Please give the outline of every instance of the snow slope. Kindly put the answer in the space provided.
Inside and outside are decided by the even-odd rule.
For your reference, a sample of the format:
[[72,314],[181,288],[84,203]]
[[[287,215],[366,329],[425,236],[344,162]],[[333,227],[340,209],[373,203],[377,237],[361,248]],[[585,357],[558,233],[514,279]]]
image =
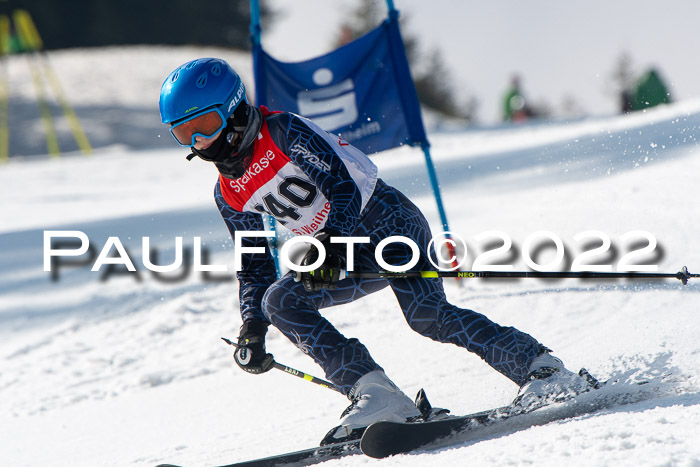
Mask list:
[[[4,465],[153,465],[164,461],[187,465],[223,464],[313,445],[333,426],[348,401],[335,393],[275,371],[257,377],[236,368],[219,336],[236,337],[239,324],[236,281],[219,272],[213,281],[184,268],[169,274],[170,281],[155,277],[141,264],[142,236],[160,251],[159,263],[170,263],[177,235],[189,249],[200,236],[213,264],[232,264],[232,244],[211,198],[216,171],[201,161],[185,162],[183,151],[168,141],[148,143],[168,134],[158,127],[156,100],[160,80],[176,65],[211,50],[135,48],[60,52],[51,57],[90,134],[110,126],[80,113],[92,105],[109,107],[122,118],[137,106],[156,121],[132,142],[117,145],[119,131],[106,139],[93,156],[15,158],[0,168],[0,264],[0,458]],[[512,239],[513,248],[492,261],[524,270],[523,245],[533,232],[547,230],[561,238],[566,250],[565,265],[591,246],[573,236],[594,229],[611,237],[612,251],[596,259],[615,268],[624,254],[645,244],[639,237],[624,239],[626,232],[642,230],[652,233],[659,245],[637,262],[657,264],[659,271],[700,270],[698,243],[700,202],[693,192],[700,179],[697,139],[700,132],[700,101],[688,101],[630,116],[610,116],[573,121],[453,130],[429,134],[451,228],[467,241],[469,268],[477,255],[500,245],[489,231],[499,230]],[[437,451],[373,461],[357,456],[327,465],[562,465],[700,465],[697,421],[700,417],[700,282],[657,281],[495,280],[445,284],[450,300],[536,336],[575,370],[582,366],[602,379],[617,378],[625,390],[638,380],[652,380],[643,400],[573,419],[471,440]],[[324,312],[345,335],[361,338],[390,376],[411,396],[423,386],[434,404],[462,414],[507,404],[518,389],[475,356],[455,347],[432,342],[408,330],[390,290],[353,303]],[[56,282],[42,269],[43,233],[47,230],[85,231],[98,254],[110,235],[120,238],[140,272],[139,277],[89,271],[90,264],[61,268]],[[402,148],[375,156],[381,176],[410,195],[437,229],[439,223],[420,151]],[[278,361],[322,377],[317,367],[274,330],[267,345]],[[124,95],[100,95],[104,87],[89,88],[91,71],[111,78]],[[532,253],[542,265],[552,259],[552,248]],[[136,65],[130,73],[118,73],[129,59]],[[21,83],[21,66],[12,79]]]

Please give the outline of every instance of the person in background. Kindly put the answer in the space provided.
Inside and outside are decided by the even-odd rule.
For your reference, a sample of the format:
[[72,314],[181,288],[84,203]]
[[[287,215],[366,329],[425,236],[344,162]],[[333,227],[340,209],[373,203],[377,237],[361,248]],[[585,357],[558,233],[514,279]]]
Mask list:
[[533,115],[532,114],[521,88],[520,79],[518,75],[513,75],[511,79],[510,85],[503,99],[503,121],[521,122],[526,120]]

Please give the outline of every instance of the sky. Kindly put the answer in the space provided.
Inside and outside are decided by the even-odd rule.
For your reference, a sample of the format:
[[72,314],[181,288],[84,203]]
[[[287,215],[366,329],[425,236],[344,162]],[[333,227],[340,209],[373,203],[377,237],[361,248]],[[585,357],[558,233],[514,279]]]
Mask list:
[[[634,71],[640,75],[651,67],[656,67],[674,99],[679,100],[700,96],[699,65],[694,52],[700,49],[700,36],[697,32],[697,22],[700,17],[700,2],[688,0],[669,0],[665,1],[631,0],[568,2],[545,0],[522,2],[498,0],[461,2],[444,0],[394,0],[395,5],[406,21],[403,32],[420,39],[423,54],[439,51],[449,69],[459,103],[473,97],[479,100],[479,122],[489,124],[500,120],[501,99],[513,74],[518,73],[526,96],[535,104],[544,103],[561,115],[568,99],[585,114],[599,115],[617,112],[619,106],[617,91],[611,76],[621,55],[628,54]],[[298,0],[291,2],[280,0],[261,0],[278,13],[275,23],[262,34],[263,46],[278,59],[292,61],[308,59],[330,51],[343,16],[358,4],[359,0]]]

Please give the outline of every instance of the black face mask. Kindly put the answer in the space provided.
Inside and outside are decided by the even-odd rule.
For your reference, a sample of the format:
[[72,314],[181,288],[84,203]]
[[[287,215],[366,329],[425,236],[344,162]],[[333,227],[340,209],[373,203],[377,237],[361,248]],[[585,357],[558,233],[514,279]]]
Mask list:
[[191,148],[192,152],[188,157],[188,161],[197,156],[208,162],[213,162],[223,177],[234,179],[240,178],[244,174],[247,167],[243,157],[238,157],[238,144],[235,143],[241,138],[236,138],[237,134],[232,125],[232,120],[229,120],[227,127],[221,133],[217,139],[207,148],[202,150],[198,150],[193,147]]
[[204,160],[214,163],[222,176],[229,179],[238,179],[244,175],[252,159],[253,153],[253,144],[262,124],[261,114],[259,110],[251,105],[246,107],[244,116],[239,114],[229,119],[226,127],[208,149],[198,150],[192,147],[192,153],[188,157],[188,161],[197,156]]
[[231,156],[224,160],[214,162],[218,170],[225,178],[234,180],[242,177],[245,173],[252,159],[252,151],[250,154],[246,155],[237,154],[235,149],[231,149]]

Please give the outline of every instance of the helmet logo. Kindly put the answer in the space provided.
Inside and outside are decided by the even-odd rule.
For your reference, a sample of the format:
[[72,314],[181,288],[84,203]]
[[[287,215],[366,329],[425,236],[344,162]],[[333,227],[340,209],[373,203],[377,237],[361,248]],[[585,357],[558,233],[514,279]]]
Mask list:
[[245,88],[242,82],[240,82],[239,85],[238,89],[232,100],[229,105],[228,110],[229,113],[237,106],[243,96],[245,92]]

